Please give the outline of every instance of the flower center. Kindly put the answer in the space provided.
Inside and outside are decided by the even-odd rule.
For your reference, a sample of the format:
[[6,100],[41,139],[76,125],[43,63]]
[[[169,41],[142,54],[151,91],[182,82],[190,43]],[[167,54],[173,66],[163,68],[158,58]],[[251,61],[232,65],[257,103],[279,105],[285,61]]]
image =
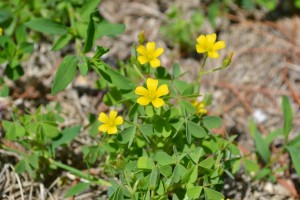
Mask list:
[[153,91],[149,91],[149,97],[151,101],[155,100],[157,98],[156,94],[157,93]]

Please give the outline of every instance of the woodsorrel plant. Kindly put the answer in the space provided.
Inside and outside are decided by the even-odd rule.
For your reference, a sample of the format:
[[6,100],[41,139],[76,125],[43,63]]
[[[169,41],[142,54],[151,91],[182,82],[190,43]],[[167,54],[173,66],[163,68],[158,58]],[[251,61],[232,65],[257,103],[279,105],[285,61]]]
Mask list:
[[[66,128],[62,130],[58,129],[58,124],[63,120],[59,115],[59,109],[57,113],[49,109],[45,114],[39,110],[34,114],[21,116],[13,116],[13,122],[5,121],[2,124],[6,133],[6,139],[15,141],[21,144],[27,151],[20,153],[22,160],[15,166],[18,172],[27,171],[41,179],[41,165],[48,170],[60,168],[84,179],[85,183],[79,183],[67,192],[66,197],[82,192],[92,184],[98,184],[109,186],[108,192],[109,198],[117,200],[126,199],[223,199],[222,190],[225,176],[234,177],[231,175],[239,169],[240,152],[234,143],[235,136],[225,138],[213,133],[213,129],[221,126],[221,118],[213,116],[209,116],[206,107],[210,102],[209,96],[205,96],[201,102],[198,101],[201,77],[206,74],[226,68],[230,64],[232,53],[223,61],[223,65],[211,70],[205,71],[206,59],[219,58],[218,50],[225,48],[225,41],[216,41],[216,34],[199,36],[195,42],[197,52],[204,54],[203,63],[194,82],[190,83],[179,79],[184,76],[178,64],[174,65],[171,73],[160,63],[159,56],[164,53],[164,48],[156,48],[156,42],[147,42],[142,34],[139,38],[140,43],[137,48],[132,47],[132,56],[128,63],[120,63],[120,68],[114,69],[100,58],[109,50],[98,45],[93,57],[88,57],[85,53],[91,51],[97,34],[97,16],[94,11],[90,16],[84,45],[78,45],[76,55],[70,54],[64,58],[55,75],[51,91],[53,95],[65,89],[74,78],[78,69],[82,76],[86,76],[89,70],[95,71],[100,77],[98,82],[99,88],[107,91],[102,101],[112,107],[109,113],[99,113],[98,120],[94,117],[89,127],[92,137],[99,142],[95,145],[82,147],[84,161],[88,166],[99,167],[105,175],[112,178],[108,181],[90,175],[56,160],[55,154],[58,147],[70,142],[83,130],[80,126]],[[28,25],[38,29],[40,24],[35,21]],[[1,148],[8,150],[15,151],[8,146],[1,144]],[[119,27],[109,26],[112,33],[117,31]]]

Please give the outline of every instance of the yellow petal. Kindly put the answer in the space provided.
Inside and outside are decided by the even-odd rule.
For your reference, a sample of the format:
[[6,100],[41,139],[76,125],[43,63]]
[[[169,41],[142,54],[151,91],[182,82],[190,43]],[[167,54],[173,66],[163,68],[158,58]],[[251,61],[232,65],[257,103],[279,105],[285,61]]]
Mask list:
[[117,129],[116,126],[112,126],[114,127],[110,127],[107,131],[108,134],[116,134],[117,133]]
[[208,34],[210,35],[206,35],[207,43],[207,48],[213,48],[213,46],[216,40],[216,34]]
[[169,93],[169,90],[167,85],[165,84],[162,85],[157,89],[156,94],[157,97],[160,97]]
[[107,131],[110,127],[110,126],[106,124],[103,124],[99,126],[98,129],[99,131],[103,132],[107,132]]
[[109,123],[110,121],[108,117],[105,113],[101,112],[99,115],[98,120],[103,123]]
[[116,117],[115,122],[116,125],[120,125],[123,124],[123,118],[121,116],[117,116],[119,117]]
[[210,51],[209,53],[208,51],[208,56],[211,58],[218,58],[219,56],[218,52],[214,51]]
[[199,44],[197,44],[196,47],[196,51],[199,53],[204,53],[208,50],[205,48],[203,48],[205,47]]
[[148,62],[148,61],[147,57],[143,56],[138,56],[138,60],[140,64],[144,64]]
[[149,93],[147,89],[141,86],[138,86],[135,90],[135,94],[139,95],[148,96]]
[[226,46],[224,41],[219,41],[215,43],[213,47],[213,51],[214,51],[225,48],[225,46]]
[[118,111],[112,110],[111,109],[109,116],[110,120],[113,121],[114,121],[118,113],[116,112]]
[[141,97],[137,99],[137,103],[139,103],[139,104],[144,106],[149,104],[151,100],[150,99],[150,98],[145,97]]
[[157,48],[154,52],[153,57],[155,57],[155,58],[160,56],[164,51],[164,49],[162,48]]
[[205,36],[204,35],[200,35],[197,39],[197,43],[201,44],[199,45],[204,44],[202,45],[206,46],[206,41],[207,41]]
[[151,67],[156,68],[160,66],[160,60],[158,59],[154,59],[150,61],[150,63]]
[[148,54],[153,54],[155,50],[156,43],[154,42],[148,42],[146,45],[146,47]]
[[153,79],[149,78],[148,78],[146,82],[147,87],[150,93],[151,92],[156,92],[156,91],[158,84],[158,80]]
[[146,56],[147,55],[147,51],[145,47],[143,45],[139,45],[137,49],[137,52],[142,55]]
[[153,106],[157,108],[163,106],[164,105],[164,101],[160,98],[156,98],[156,99],[152,101]]

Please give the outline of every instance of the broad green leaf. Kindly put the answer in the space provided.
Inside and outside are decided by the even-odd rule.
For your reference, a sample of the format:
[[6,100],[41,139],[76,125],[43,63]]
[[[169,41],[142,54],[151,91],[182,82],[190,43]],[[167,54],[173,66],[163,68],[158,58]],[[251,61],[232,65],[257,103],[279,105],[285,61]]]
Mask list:
[[59,134],[59,132],[57,126],[51,124],[45,123],[41,123],[42,133],[46,136],[50,138],[54,138],[58,136]]
[[24,42],[20,44],[19,51],[23,54],[28,54],[32,53],[34,49],[34,44],[32,43]]
[[224,195],[221,193],[217,191],[204,187],[204,191],[206,196],[207,196],[209,200],[219,200],[224,199]]
[[26,30],[26,29],[24,25],[19,25],[18,27],[17,25],[16,32],[16,36],[17,44],[20,44],[26,41],[26,35],[27,37]]
[[3,120],[5,121],[2,121],[2,125],[4,129],[5,133],[5,135],[6,139],[10,140],[14,140],[25,135],[25,128],[21,125],[13,122],[7,121]]
[[260,156],[261,156],[265,163],[267,163],[269,160],[271,154],[267,143],[259,132],[257,131],[255,134],[255,138],[254,138],[256,150],[257,150]]
[[107,22],[109,21],[104,20],[103,21],[98,24],[97,23],[96,29],[95,38],[99,38],[103,36],[116,36],[124,32],[125,30],[125,25],[123,24],[114,24]]
[[189,102],[185,100],[183,100],[179,102],[181,109],[183,113],[186,111],[188,115],[191,115],[196,113],[196,108]]
[[177,63],[176,62],[173,66],[173,77],[175,78],[181,75],[181,69],[179,64]]
[[203,122],[205,126],[209,129],[219,128],[220,127],[222,123],[222,119],[220,117],[212,116],[205,116],[207,117],[203,117]]
[[210,158],[207,158],[199,163],[199,167],[200,166],[206,169],[211,169],[214,165],[215,161],[213,157],[208,157]]
[[77,195],[83,192],[84,191],[86,191],[90,185],[90,183],[79,183],[69,189],[66,193],[64,197],[65,198],[66,198]]
[[284,119],[284,120],[283,132],[286,142],[288,138],[288,136],[292,128],[293,115],[291,106],[290,104],[287,96],[283,96],[282,99],[282,108]]
[[81,75],[85,77],[87,74],[90,68],[91,68],[89,58],[88,58],[84,56],[82,56],[81,59],[81,61],[78,65],[79,70]]
[[69,142],[75,138],[80,132],[81,126],[73,126],[75,127],[66,128],[61,132],[60,136],[54,139],[51,144],[52,150],[54,150],[59,146],[63,144],[65,144]]
[[260,168],[256,161],[245,159],[244,161],[246,170],[249,172],[253,172],[256,173]]
[[152,170],[155,166],[153,160],[151,158],[144,156],[143,156],[139,158],[137,164],[138,168],[143,169],[148,169]]
[[78,61],[77,57],[72,55],[69,55],[65,57],[59,67],[55,75],[53,84],[51,90],[51,94],[54,95],[66,88],[69,84],[74,78],[76,74],[76,70]]
[[18,173],[22,173],[26,171],[31,171],[31,169],[27,160],[20,160],[15,166],[15,171]]
[[187,123],[187,130],[189,133],[190,134],[197,138],[203,138],[207,136],[207,134],[205,130],[199,125],[193,122],[189,121]]
[[262,168],[264,169],[260,169],[257,173],[255,177],[257,180],[263,179],[271,175],[272,173],[270,169],[268,168]]
[[199,198],[202,190],[202,187],[200,186],[195,186],[197,187],[189,188],[187,191],[187,195],[189,198],[193,198],[195,199]]
[[300,177],[300,157],[299,148],[294,147],[292,146],[288,146],[287,149],[289,152],[292,159],[293,165],[296,171],[298,176]]
[[33,167],[36,169],[39,169],[39,156],[36,154],[32,154],[34,155],[30,155],[27,159],[28,159],[28,163]]
[[202,148],[200,147],[195,148],[191,153],[190,151],[188,154],[190,157],[195,163],[196,164],[198,164],[199,160],[204,154],[204,152]]
[[68,29],[64,25],[46,18],[36,18],[24,23],[26,24],[24,25],[33,30],[47,34],[64,34],[68,32]]
[[167,178],[171,176],[172,174],[172,166],[168,165],[163,166],[159,167],[159,171],[163,176]]
[[162,166],[166,165],[170,165],[175,163],[176,160],[172,157],[170,156],[166,153],[162,151],[157,152],[154,156],[154,160],[158,162],[158,164],[162,165]]
[[123,145],[124,144],[128,143],[128,149],[131,146],[135,135],[136,130],[136,126],[131,126],[129,127],[128,127],[119,133],[120,137],[121,135],[122,140],[120,141]]
[[174,175],[173,179],[174,183],[178,183],[183,176],[187,171],[185,167],[183,165],[179,164],[177,164],[174,169],[173,175]]
[[60,36],[55,42],[53,45],[52,49],[51,49],[52,51],[56,51],[61,49],[65,47],[70,41],[72,39],[72,35],[68,34],[63,34],[65,35]]
[[98,145],[94,145],[96,146],[90,146],[82,147],[82,151],[84,155],[84,161],[89,163],[90,164],[94,164],[100,156],[101,150],[104,150]]
[[103,62],[98,62],[94,68],[98,74],[99,74],[107,81],[115,86],[119,89],[126,90],[132,90],[134,87],[133,83],[127,78],[123,76],[116,71],[111,68],[110,66]]

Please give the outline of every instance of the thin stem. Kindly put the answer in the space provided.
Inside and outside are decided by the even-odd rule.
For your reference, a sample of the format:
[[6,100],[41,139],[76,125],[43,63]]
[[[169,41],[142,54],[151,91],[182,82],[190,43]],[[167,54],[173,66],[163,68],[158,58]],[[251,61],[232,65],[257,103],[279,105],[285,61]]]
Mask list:
[[141,78],[145,81],[146,80],[142,73],[140,71],[134,63],[133,66],[136,71]]
[[201,77],[203,73],[204,68],[207,60],[208,56],[206,55],[202,64],[198,73],[195,83],[196,92],[198,93],[200,89],[200,88],[199,84],[200,86]]

